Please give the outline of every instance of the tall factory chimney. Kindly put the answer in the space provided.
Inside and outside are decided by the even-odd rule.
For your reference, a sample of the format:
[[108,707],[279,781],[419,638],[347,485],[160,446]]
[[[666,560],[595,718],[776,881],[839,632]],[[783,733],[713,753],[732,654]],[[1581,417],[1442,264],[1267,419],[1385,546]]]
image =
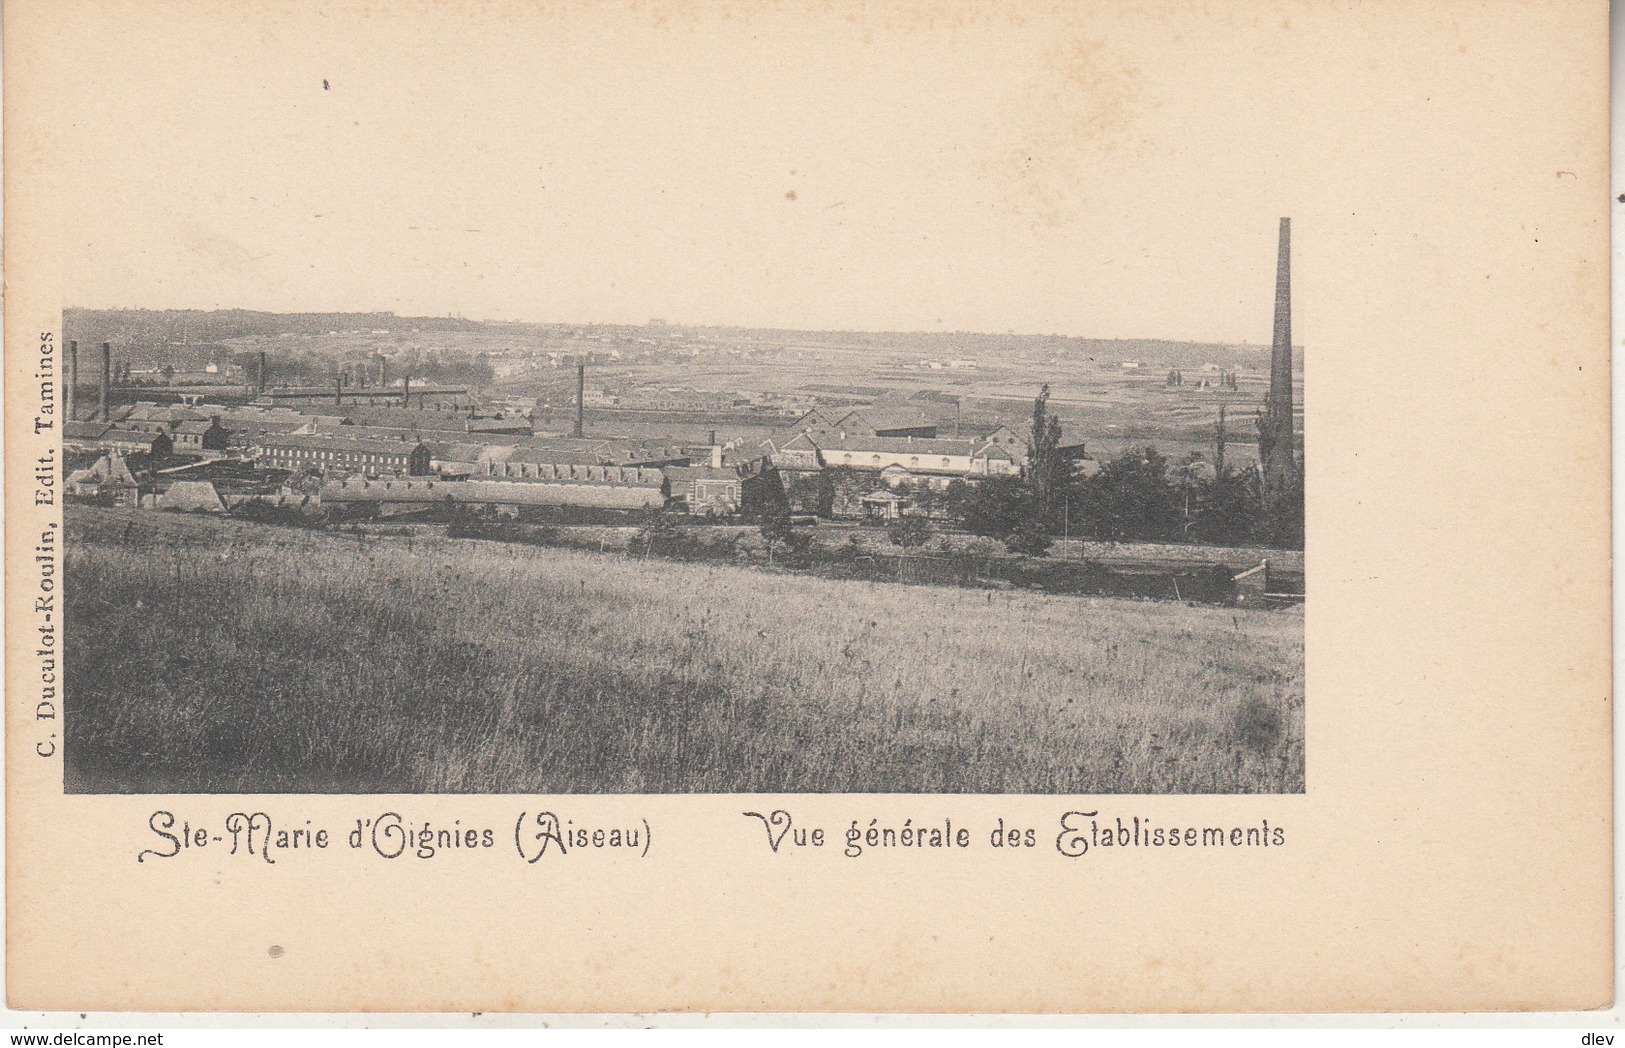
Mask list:
[[1302,466],[1298,465],[1297,436],[1293,431],[1292,390],[1292,219],[1280,219],[1280,251],[1276,266],[1276,343],[1269,359],[1269,397],[1258,420],[1258,460],[1264,475],[1264,519],[1272,542],[1303,549],[1303,485]]
[[576,415],[573,434],[576,439],[584,438],[584,401],[585,379],[585,363],[578,360],[577,374]]
[[260,351],[258,355],[258,373],[257,377],[258,393],[263,396],[267,389],[267,355],[266,351]]
[[65,417],[67,421],[76,421],[75,395],[78,378],[77,340],[70,340],[68,344],[68,362],[64,398]]
[[378,385],[381,390],[387,387],[387,359],[381,353],[378,357]]
[[112,378],[111,353],[111,342],[102,342],[101,375],[99,409],[98,418],[103,421],[110,421],[110,390]]
[[1281,218],[1280,225],[1270,386],[1264,414],[1260,421],[1259,449],[1265,500],[1268,505],[1297,487],[1298,469],[1294,423],[1290,269],[1290,218]]
[[403,377],[403,397],[402,404],[403,408],[410,408],[410,375],[406,373]]

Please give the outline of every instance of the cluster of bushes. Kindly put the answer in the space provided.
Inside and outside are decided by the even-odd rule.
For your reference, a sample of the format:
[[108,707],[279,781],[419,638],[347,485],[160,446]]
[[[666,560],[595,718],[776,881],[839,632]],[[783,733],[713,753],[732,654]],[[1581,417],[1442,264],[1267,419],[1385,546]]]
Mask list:
[[[911,493],[915,515],[892,525],[893,540],[903,549],[923,545],[932,521],[954,521],[973,534],[999,539],[1013,553],[1041,556],[1059,535],[1110,541],[1186,542],[1213,545],[1256,545],[1301,549],[1303,544],[1303,494],[1301,485],[1267,501],[1257,467],[1211,466],[1197,454],[1175,463],[1151,446],[1133,448],[1104,463],[1093,474],[1084,474],[1059,455],[1060,425],[1049,412],[1047,386],[1035,401],[1027,469],[1022,477],[991,478],[973,486],[956,479],[943,490],[925,488]],[[787,490],[788,501],[804,511],[826,514],[885,485],[879,475],[836,468],[796,479]]]
[[289,527],[321,529],[328,523],[328,516],[325,511],[311,513],[299,506],[258,499],[245,499],[231,507],[229,516],[255,523]]
[[1020,552],[1041,553],[1053,535],[1064,533],[1081,537],[1113,541],[1193,542],[1217,545],[1254,544],[1302,549],[1303,537],[1303,494],[1300,486],[1267,500],[1257,468],[1236,469],[1224,464],[1221,445],[1216,469],[1194,454],[1176,465],[1150,445],[1125,451],[1090,475],[1080,475],[1058,453],[1060,421],[1048,413],[1048,387],[1044,386],[1035,402],[1028,465],[1022,480],[990,480],[971,493],[962,519],[968,531],[1002,538]]
[[646,558],[652,555],[674,560],[695,561],[737,559],[741,553],[741,535],[737,532],[721,532],[708,528],[685,528],[677,525],[671,514],[657,509],[646,512],[638,531],[627,546],[627,554]]
[[[1048,592],[1224,602],[1234,596],[1229,574],[1223,567],[1185,569],[1177,573],[1117,571],[1089,561],[1036,562],[1022,555],[1021,538],[943,542],[938,549],[928,522],[923,517],[904,517],[887,529],[893,550],[890,554],[850,533],[844,543],[819,545],[812,531],[792,526],[786,513],[768,511],[760,526],[760,540],[749,531],[684,527],[673,514],[653,509],[642,515],[636,528],[575,527],[472,512],[447,515],[446,537],[613,553],[637,559],[657,558],[693,562],[748,562],[827,577],[879,581],[1044,590]],[[231,515],[265,524],[319,529],[343,527],[343,521],[302,512],[295,506],[248,500],[234,508]]]
[[1266,506],[1257,468],[1213,470],[1198,459],[1175,465],[1151,446],[1125,451],[1088,477],[1066,477],[1046,500],[1039,496],[1028,481],[1001,478],[985,482],[972,492],[961,521],[971,533],[1000,538],[1023,552],[1043,552],[1052,536],[1061,534],[1108,541],[1188,542],[1215,545],[1259,545],[1301,549],[1303,541],[1302,491],[1286,493],[1272,513]]
[[446,530],[446,536],[454,538],[481,539],[519,544],[549,546],[561,544],[563,536],[559,528],[548,525],[538,525],[522,523],[516,520],[486,519],[466,517],[451,521]]

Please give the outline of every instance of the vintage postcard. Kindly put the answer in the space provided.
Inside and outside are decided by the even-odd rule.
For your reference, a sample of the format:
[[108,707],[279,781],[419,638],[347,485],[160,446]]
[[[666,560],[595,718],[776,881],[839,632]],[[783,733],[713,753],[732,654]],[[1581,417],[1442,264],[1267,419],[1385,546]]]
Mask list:
[[12,1008],[45,1010],[464,1011],[1245,1011],[1590,1009],[1612,1001],[1607,12],[1605,3],[1051,2],[479,2],[15,0],[5,22],[7,985]]

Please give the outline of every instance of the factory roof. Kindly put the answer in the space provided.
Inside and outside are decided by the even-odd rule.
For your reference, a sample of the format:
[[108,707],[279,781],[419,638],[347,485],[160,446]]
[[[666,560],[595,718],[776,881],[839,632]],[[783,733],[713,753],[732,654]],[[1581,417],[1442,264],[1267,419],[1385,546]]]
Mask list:
[[843,439],[813,438],[813,442],[823,452],[841,452],[944,456],[986,456],[1009,458],[1008,453],[997,446],[976,440],[943,438],[871,437],[850,436]]
[[262,446],[272,448],[295,448],[392,455],[410,455],[422,442],[358,439],[326,434],[281,434],[262,438]]

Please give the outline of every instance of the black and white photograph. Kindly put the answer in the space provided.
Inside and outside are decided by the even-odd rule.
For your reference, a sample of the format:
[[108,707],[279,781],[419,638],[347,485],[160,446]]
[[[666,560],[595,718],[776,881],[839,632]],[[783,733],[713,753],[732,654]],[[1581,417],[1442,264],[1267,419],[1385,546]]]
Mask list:
[[75,420],[66,425],[68,789],[85,791],[598,792],[1291,792],[1303,788],[1303,511],[1290,309],[1288,220],[1282,219],[1273,345],[1003,334],[784,330],[715,326],[534,323],[368,314],[76,309],[67,314]]
[[[994,76],[989,98],[952,91],[940,47],[907,56],[909,80],[861,63],[837,84],[782,73],[760,90],[761,63],[783,50],[741,47],[733,67],[699,69],[653,44],[637,51],[647,91],[595,92],[606,41],[580,28],[550,52],[496,52],[449,86],[457,104],[414,118],[416,92],[373,54],[229,100],[201,100],[199,118],[103,158],[73,242],[62,317],[65,789],[71,793],[560,793],[1291,794],[1305,790],[1304,372],[1315,351],[1313,317],[1294,316],[1293,288],[1336,279],[1314,215],[1291,215],[1266,178],[1231,184],[1221,211],[1189,195],[1190,171],[1139,179],[1143,145],[1109,129],[1135,78],[1055,100],[1042,71]],[[1065,142],[1022,137],[1019,126],[1055,103],[1090,134]],[[1109,56],[1083,51],[1048,63],[1111,74]],[[226,135],[218,120],[246,111],[258,118]],[[287,167],[253,166],[281,140]],[[1010,47],[1055,47],[1013,30]]]

